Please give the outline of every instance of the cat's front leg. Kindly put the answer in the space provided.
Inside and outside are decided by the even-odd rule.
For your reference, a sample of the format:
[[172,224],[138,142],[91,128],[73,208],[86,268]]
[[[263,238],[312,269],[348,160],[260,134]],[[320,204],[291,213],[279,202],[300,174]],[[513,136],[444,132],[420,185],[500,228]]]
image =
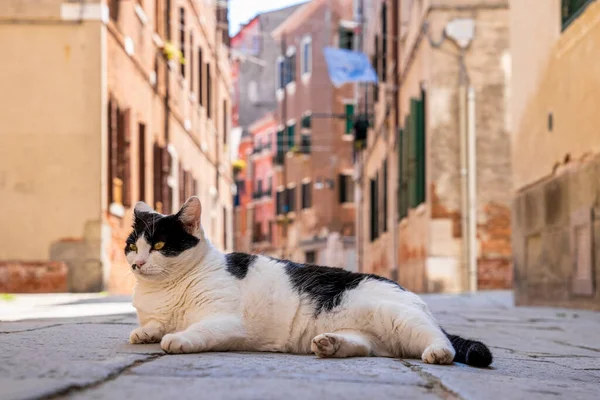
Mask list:
[[164,335],[165,331],[164,326],[159,322],[155,320],[151,320],[144,325],[133,330],[130,334],[129,341],[133,344],[156,343],[160,342]]
[[226,351],[234,348],[242,342],[245,338],[245,331],[242,321],[235,315],[220,314],[205,317],[200,321],[189,326],[186,330],[179,332],[165,335],[161,342],[161,348],[168,353],[193,353],[211,351]]

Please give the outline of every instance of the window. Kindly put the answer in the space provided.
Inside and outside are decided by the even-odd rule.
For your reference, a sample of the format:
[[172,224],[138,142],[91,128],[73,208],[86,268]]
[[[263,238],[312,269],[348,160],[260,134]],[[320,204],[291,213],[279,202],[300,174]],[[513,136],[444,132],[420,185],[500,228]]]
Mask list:
[[114,203],[126,206],[131,206],[131,194],[130,187],[131,183],[130,150],[131,135],[130,128],[130,109],[120,109],[115,99],[110,98],[108,105],[108,125],[109,129],[108,136],[109,176],[108,195],[109,203]]
[[[375,53],[373,57],[372,63],[375,70],[375,72],[380,80],[381,74],[381,70],[379,66],[380,60],[379,35],[375,35],[374,40],[374,45]],[[377,83],[372,86],[373,90],[373,101],[378,103],[379,97],[379,89]]]
[[138,133],[139,137],[138,144],[138,162],[139,186],[138,201],[145,201],[146,177],[146,139],[145,124],[139,122],[138,127]]
[[340,203],[354,203],[354,183],[351,175],[343,174],[339,174],[339,199]]
[[212,118],[211,89],[211,70],[210,65],[208,62],[206,65],[206,102],[207,118]]
[[382,36],[381,45],[381,75],[380,80],[385,82],[387,75],[387,46],[388,42],[387,39],[388,35],[387,26],[387,4],[382,2],[381,17],[381,32]]
[[259,32],[259,34],[253,36],[252,39],[252,54],[254,55],[258,55],[260,52],[262,40],[262,36]]
[[288,50],[285,62],[285,86],[295,81],[296,71],[296,51],[293,47]]
[[185,181],[186,183],[186,177],[187,171],[184,170],[181,164],[182,163],[178,163],[179,181],[178,180],[179,192],[179,201],[181,206],[184,202],[185,202],[187,193],[186,192]]
[[379,214],[378,205],[378,178],[377,175],[374,179],[370,179],[370,236],[370,240],[373,241],[378,237],[378,218]]
[[[155,5],[155,9],[154,22],[155,32],[159,34],[160,35],[162,35],[164,30],[164,16],[163,1],[165,0],[156,0]],[[113,1],[115,0],[110,0]]]
[[407,216],[409,208],[415,208],[426,200],[426,138],[425,111],[426,95],[423,90],[420,100],[414,98],[410,100],[410,114],[405,117],[404,126],[399,132],[398,144],[399,164],[398,175],[399,173],[399,182],[398,213],[400,218]]
[[295,143],[295,137],[294,139],[295,133],[295,123],[293,123],[287,126],[287,140],[288,150],[292,149],[294,147]]
[[262,197],[263,189],[263,183],[262,179],[257,179],[256,184],[256,188],[255,197],[258,198]]
[[108,3],[109,13],[110,19],[116,22],[118,21],[119,13],[120,0],[109,0]]
[[284,161],[285,153],[285,144],[284,131],[285,130],[281,129],[277,131],[276,139],[277,153],[276,151],[275,164],[278,165],[283,165]]
[[410,186],[411,200],[411,207],[414,208],[425,201],[426,190],[426,162],[425,157],[426,153],[425,144],[426,140],[425,136],[426,132],[425,121],[425,94],[423,91],[420,99],[411,99],[411,113],[409,131],[409,143],[411,156],[415,160],[414,165],[414,171],[409,171],[412,182]]
[[303,115],[301,122],[301,128],[306,129],[310,129],[312,124],[311,118],[312,114],[310,112]]
[[[180,51],[184,61],[185,59],[186,54],[185,47],[185,9],[182,7],[179,8],[180,18],[180,27],[179,25],[180,33],[179,37],[180,41]],[[181,63],[180,66],[180,73],[182,77],[185,77],[185,63]]]
[[155,174],[155,181],[158,180],[159,184],[155,186],[155,193],[159,192],[161,204],[156,204],[155,209],[164,214],[172,213],[172,199],[173,193],[172,188],[169,184],[169,177],[171,173],[173,165],[173,158],[167,147],[159,147],[156,145],[155,150],[158,150],[158,156],[155,160],[155,168],[157,168],[159,173],[157,177]]
[[302,42],[301,49],[302,53],[301,54],[301,72],[302,76],[307,76],[311,74],[312,68],[312,37],[306,37]]
[[222,111],[223,119],[222,123],[223,127],[223,144],[227,146],[228,126],[228,105],[226,100],[223,100]]
[[203,92],[203,58],[202,49],[198,47],[198,101],[200,106],[203,106],[204,103],[203,98],[204,93]]
[[382,188],[383,195],[382,196],[382,231],[387,232],[388,202],[388,172],[387,159],[385,159],[383,166],[383,178],[381,183],[383,187]]
[[282,215],[288,212],[289,210],[287,203],[287,191],[283,190],[281,190],[277,192],[276,197],[277,215]]
[[263,239],[262,228],[262,224],[259,222],[254,222],[253,225],[253,243],[258,243],[262,241]]
[[309,264],[313,264],[316,263],[316,252],[314,251],[307,251],[305,254],[305,263]]
[[310,154],[311,152],[311,135],[309,134],[302,134],[301,137],[300,151],[304,154]]
[[302,198],[302,209],[307,209],[312,207],[312,186],[311,182],[306,182],[304,183],[303,183],[301,188],[302,194],[301,192]]
[[287,189],[287,201],[288,205],[287,212],[295,212],[296,210],[296,190],[295,186]]
[[562,0],[561,11],[562,25],[564,29],[584,11],[586,7],[590,4],[596,0]]
[[157,144],[159,143],[154,143],[153,154],[153,186],[154,208],[159,212],[163,212],[163,154],[162,156],[163,149]]
[[407,147],[405,143],[405,137],[404,130],[399,129],[397,142],[398,166],[398,177],[397,196],[398,218],[401,219],[408,215],[408,182],[407,184],[408,176],[407,172],[408,170],[408,160]]
[[354,34],[353,30],[348,28],[343,27],[339,27],[339,48],[342,49],[353,50]]
[[190,33],[190,49],[189,53],[190,75],[190,85],[189,89],[190,93],[194,93],[195,85],[194,78],[194,43],[193,35],[194,34]]
[[285,85],[286,74],[285,71],[285,58],[281,57],[277,58],[277,63],[278,89],[283,89]]
[[268,181],[268,185],[263,194],[265,196],[271,197],[272,193],[272,176],[269,176]]
[[355,119],[354,114],[355,116],[355,105],[352,103],[348,103],[350,104],[345,104],[345,113],[346,119],[345,130],[345,134],[349,134],[353,132],[354,125]]

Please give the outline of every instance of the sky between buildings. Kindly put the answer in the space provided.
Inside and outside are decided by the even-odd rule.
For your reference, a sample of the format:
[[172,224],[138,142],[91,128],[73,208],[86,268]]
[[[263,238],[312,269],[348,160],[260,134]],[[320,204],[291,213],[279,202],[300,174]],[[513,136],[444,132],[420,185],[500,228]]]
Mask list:
[[243,24],[247,22],[257,14],[263,12],[286,7],[295,4],[305,2],[301,0],[229,0],[229,11],[230,33],[233,37],[239,30],[240,24]]

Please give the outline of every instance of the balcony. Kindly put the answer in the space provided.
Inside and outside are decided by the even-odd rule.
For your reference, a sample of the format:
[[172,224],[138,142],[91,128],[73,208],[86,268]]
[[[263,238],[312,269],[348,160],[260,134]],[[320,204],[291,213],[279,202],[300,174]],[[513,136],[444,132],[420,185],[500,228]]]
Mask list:
[[282,151],[278,151],[275,155],[273,159],[275,165],[282,166],[284,163],[285,157],[285,153]]
[[272,148],[271,142],[266,144],[259,144],[253,148],[252,153],[252,155],[259,155],[263,153],[263,152],[270,153]]
[[255,200],[260,200],[264,198],[268,198],[267,199],[272,197],[272,189],[270,188],[268,188],[264,190],[258,190],[254,192],[253,191],[252,198]]

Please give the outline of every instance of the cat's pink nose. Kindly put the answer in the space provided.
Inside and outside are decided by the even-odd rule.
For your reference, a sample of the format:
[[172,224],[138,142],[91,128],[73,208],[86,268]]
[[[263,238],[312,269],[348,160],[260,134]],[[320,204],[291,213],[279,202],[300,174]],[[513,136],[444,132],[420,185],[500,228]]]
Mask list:
[[139,267],[143,266],[146,262],[147,261],[142,260],[139,260],[135,261],[135,264]]

